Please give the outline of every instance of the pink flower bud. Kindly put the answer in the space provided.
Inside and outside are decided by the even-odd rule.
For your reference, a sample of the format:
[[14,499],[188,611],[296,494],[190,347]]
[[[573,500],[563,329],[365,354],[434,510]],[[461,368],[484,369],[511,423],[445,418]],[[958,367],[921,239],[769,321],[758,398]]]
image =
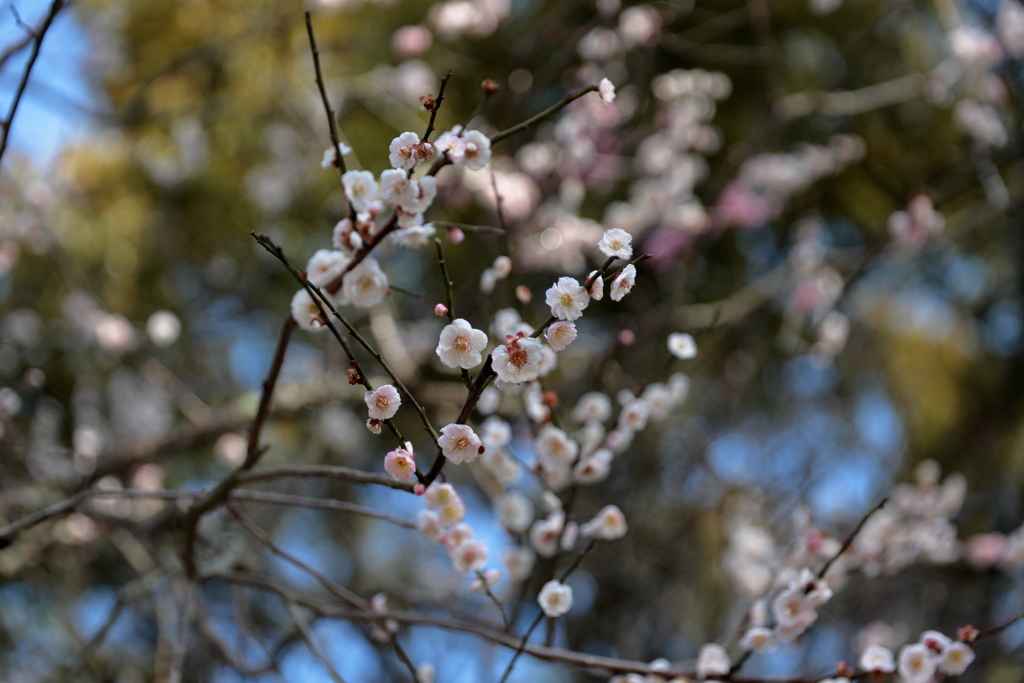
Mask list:
[[448,310],[447,306],[441,303],[437,303],[434,309],[435,316],[442,317],[447,316]]
[[422,496],[425,492],[426,488],[423,483],[418,482],[414,486],[413,491],[416,496]]
[[636,338],[635,334],[632,330],[624,329],[619,332],[618,337],[619,343],[623,346],[631,346],[635,342]]
[[464,241],[465,235],[463,231],[459,228],[454,226],[447,227],[447,234],[450,241],[454,244],[459,244]]

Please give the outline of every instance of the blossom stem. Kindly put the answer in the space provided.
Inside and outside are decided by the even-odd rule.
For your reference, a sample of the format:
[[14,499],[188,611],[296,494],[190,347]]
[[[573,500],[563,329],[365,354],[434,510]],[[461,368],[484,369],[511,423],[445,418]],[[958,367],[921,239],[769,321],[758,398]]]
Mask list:
[[481,570],[477,569],[476,574],[482,586],[482,589],[487,597],[494,603],[501,617],[504,628],[507,632],[510,628],[510,624],[505,613],[504,607],[502,604],[493,593],[487,583],[486,578]]
[[[456,318],[454,310],[452,285],[443,252],[442,242],[439,238],[435,238],[435,245],[442,276],[446,297],[447,315],[449,323],[453,324]],[[472,389],[472,384],[468,371],[464,368],[460,368],[463,382],[467,389]]]
[[451,222],[444,222],[432,221],[433,225],[441,227],[455,227],[467,232],[487,233],[501,235],[506,234],[506,230],[498,227],[485,225],[475,225]]
[[870,517],[883,508],[891,497],[887,495],[882,499],[880,503],[867,512],[844,541],[839,550],[830,557],[819,571],[817,575],[817,579],[823,579],[832,565],[852,544]]
[[598,86],[594,85],[590,85],[567,95],[561,100],[547,109],[532,117],[522,122],[496,134],[490,138],[491,144],[495,144],[516,133],[527,129],[533,125],[550,117],[572,102],[587,94],[598,90]]

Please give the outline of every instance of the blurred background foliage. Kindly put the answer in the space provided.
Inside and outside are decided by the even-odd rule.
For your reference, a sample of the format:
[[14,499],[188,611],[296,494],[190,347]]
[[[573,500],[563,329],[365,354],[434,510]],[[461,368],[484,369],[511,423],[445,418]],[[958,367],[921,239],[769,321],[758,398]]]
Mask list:
[[[684,407],[637,437],[603,484],[577,492],[581,519],[610,501],[622,506],[632,530],[624,540],[598,548],[576,578],[578,608],[555,643],[640,660],[692,657],[702,643],[731,632],[746,606],[724,566],[732,520],[751,519],[785,540],[795,533],[794,510],[838,536],[925,458],[966,477],[969,492],[957,521],[962,541],[979,532],[1013,532],[1024,517],[1024,399],[1020,134],[1021,64],[1010,48],[982,67],[949,48],[959,23],[995,33],[1000,2],[844,0],[659,1],[648,4],[660,27],[628,49],[608,45],[622,15],[611,0],[525,0],[458,3],[317,1],[309,5],[350,168],[387,169],[387,145],[398,133],[427,126],[419,101],[451,70],[438,130],[464,122],[480,101],[485,77],[503,85],[472,126],[494,133],[533,115],[580,85],[608,76],[620,90],[614,121],[591,131],[588,161],[570,164],[574,139],[557,131],[561,115],[496,147],[494,167],[510,214],[510,238],[471,232],[461,245],[446,243],[458,314],[486,330],[495,308],[517,306],[510,282],[482,295],[480,272],[511,245],[519,282],[535,293],[521,313],[535,325],[547,316],[541,294],[564,270],[529,256],[544,229],[562,229],[564,251],[588,233],[562,213],[551,224],[541,209],[553,206],[612,228],[609,203],[638,214],[648,199],[636,190],[643,142],[671,124],[651,82],[674,68],[727,74],[732,94],[712,101],[715,144],[693,196],[706,217],[697,227],[636,229],[638,248],[657,254],[627,299],[590,305],[576,344],[544,386],[559,392],[565,412],[588,389],[637,391],[677,370],[689,373],[693,386]],[[199,488],[227,474],[255,400],[295,284],[248,232],[268,232],[297,265],[330,243],[331,227],[348,212],[336,173],[319,167],[328,129],[315,84],[300,3],[277,0],[74,0],[59,18],[79,37],[47,44],[27,100],[77,123],[52,153],[39,155],[33,138],[52,135],[29,116],[15,121],[15,145],[0,173],[0,383],[6,387],[0,454],[0,522],[10,522],[108,473],[126,487]],[[151,681],[174,618],[177,536],[170,503],[152,508],[94,511],[39,528],[0,552],[0,676],[7,681],[61,680],[126,583],[135,587],[126,615],[74,680]],[[853,582],[804,642],[750,670],[783,675],[816,671],[853,652],[852,634],[876,619],[907,631],[994,623],[1024,607],[1020,572],[962,562]],[[454,596],[455,575],[406,531],[347,517],[253,508],[257,518],[293,550],[365,596],[386,588],[402,604],[442,599],[484,611],[474,599]],[[289,352],[266,462],[328,462],[379,471],[383,448],[362,427],[360,394],[345,382],[346,361],[326,336],[298,335]],[[432,252],[388,249],[379,257],[392,282],[414,293],[393,292],[385,305],[355,316],[442,425],[456,414],[464,393],[432,353],[440,326],[432,307],[444,297]],[[796,182],[779,207],[742,224],[725,218],[723,195],[759,156],[827,144],[837,135],[859,136],[864,156]],[[468,637],[413,632],[408,649],[423,659],[444,643],[452,657],[437,662],[440,681],[487,680],[502,657]],[[349,681],[397,678],[393,657],[350,624],[324,621],[317,632],[337,647]],[[488,172],[473,180],[444,182],[429,220],[498,226]],[[281,606],[252,596],[255,628],[279,651],[286,680],[327,680],[291,632]],[[946,220],[942,233],[914,248],[890,238],[889,216],[925,193]],[[294,482],[281,489],[361,501],[412,518],[418,507],[401,497],[324,482]],[[1002,651],[983,649],[969,680],[1011,681],[1021,677],[1020,629],[1009,630]],[[185,680],[247,680],[198,637]],[[1006,139],[963,124],[966,98],[992,105]],[[849,323],[849,334],[832,354],[821,351],[821,322],[834,309]],[[663,337],[676,330],[694,333],[701,353],[694,362],[672,360]],[[563,160],[542,173],[523,171],[536,142],[562,145]],[[230,592],[210,586],[211,622],[233,638]],[[567,670],[523,663],[519,680],[583,680]],[[475,525],[501,536],[483,495],[466,494]],[[74,68],[88,89],[72,104],[51,86]],[[216,516],[207,532],[212,548],[243,533]],[[15,56],[2,67],[2,92],[9,93],[23,63]],[[799,270],[800,248],[824,253],[811,274]],[[242,544],[232,560],[260,566],[261,549]],[[15,4],[30,24],[46,9],[40,0]],[[449,475],[469,492],[475,477],[462,468]],[[528,461],[528,422],[513,424]],[[398,420],[406,434],[420,433],[410,410]],[[283,563],[270,571],[310,588]],[[636,332],[632,346],[615,341],[621,327]],[[470,5],[470,22],[445,5]],[[785,163],[766,172],[784,184]],[[857,91],[846,101],[824,93]]]

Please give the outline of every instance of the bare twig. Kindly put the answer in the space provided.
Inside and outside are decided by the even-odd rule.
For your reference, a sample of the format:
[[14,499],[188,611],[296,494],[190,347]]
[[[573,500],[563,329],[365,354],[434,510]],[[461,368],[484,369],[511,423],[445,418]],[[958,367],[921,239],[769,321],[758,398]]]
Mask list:
[[320,662],[335,683],[344,683],[344,679],[342,678],[316,641],[300,608],[294,601],[288,600],[286,605],[290,615],[298,630],[310,651]]
[[[335,165],[338,169],[339,177],[347,171],[340,144],[335,113],[330,103],[326,90],[322,73],[318,50],[312,25],[310,12],[306,11],[304,16],[314,65],[316,81],[328,121],[330,139],[336,155]],[[355,221],[355,209],[350,205],[350,217]]]
[[[435,237],[435,244],[446,297],[447,315],[449,323],[454,323],[456,316],[454,310],[452,283],[448,273],[441,240]],[[468,371],[464,368],[460,368],[463,382],[468,390],[472,386],[470,377]]]
[[481,583],[482,589],[484,593],[493,603],[496,607],[501,617],[505,631],[508,632],[511,627],[505,612],[504,606],[493,593],[488,585],[487,580],[483,572],[478,569],[476,572],[478,579]]
[[195,614],[198,590],[196,584],[189,580],[186,584],[186,593],[181,612],[178,636],[174,645],[167,679],[168,683],[181,683],[182,671],[190,637]]
[[453,74],[450,69],[446,75],[441,78],[438,94],[430,111],[430,116],[427,128],[423,136],[423,141],[429,141],[430,136],[435,129],[434,126],[436,116],[444,99],[444,91],[447,83]]
[[490,140],[492,145],[495,144],[516,133],[526,129],[535,124],[550,117],[572,102],[587,94],[598,90],[598,86],[594,85],[590,85],[567,95],[561,100],[547,109],[536,115],[524,121],[494,135]]
[[355,484],[375,484],[409,492],[413,491],[413,484],[409,481],[400,481],[386,474],[369,472],[337,466],[297,465],[265,468],[244,473],[239,478],[239,482],[249,482],[286,477],[323,477]]
[[358,504],[328,499],[314,498],[294,495],[245,490],[236,490],[231,493],[231,499],[257,502],[275,505],[287,505],[317,509],[322,509],[350,513],[381,520],[409,529],[416,529],[416,524],[412,522],[380,512]]
[[850,547],[868,520],[878,511],[882,509],[889,500],[890,496],[885,496],[880,503],[866,513],[847,537],[836,553],[830,557],[819,571],[817,575],[819,579],[823,578],[827,573],[832,564]]
[[[21,100],[26,89],[31,73],[39,55],[44,38],[57,15],[65,5],[65,0],[53,0],[48,13],[37,29],[25,28],[30,34],[33,40],[31,52],[24,68],[9,109],[7,116],[0,123],[2,129],[2,138],[0,138],[0,160],[1,162],[7,147],[13,122]],[[17,13],[12,5],[12,10],[17,18]],[[17,22],[21,23],[20,17]]]

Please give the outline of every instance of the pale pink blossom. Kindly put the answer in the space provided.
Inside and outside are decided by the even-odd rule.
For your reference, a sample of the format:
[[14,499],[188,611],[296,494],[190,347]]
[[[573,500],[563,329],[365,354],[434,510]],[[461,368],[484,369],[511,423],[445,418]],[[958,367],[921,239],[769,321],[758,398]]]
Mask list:
[[460,424],[449,424],[442,428],[438,442],[443,454],[452,464],[457,465],[463,462],[472,462],[476,460],[482,447],[480,439],[468,425]]
[[558,321],[548,326],[545,332],[546,338],[551,348],[557,351],[561,351],[574,341],[577,335],[577,331],[574,323],[566,321]]
[[424,503],[430,510],[439,510],[451,504],[455,501],[461,499],[452,484],[435,481],[426,490],[423,497]]
[[442,362],[449,367],[458,367],[466,369],[474,367],[480,363],[482,359],[481,351],[487,346],[487,336],[483,331],[474,329],[466,319],[458,318],[442,330],[437,347],[435,351]]
[[430,543],[441,543],[445,532],[436,513],[425,510],[419,512],[417,520],[417,528],[421,535]]
[[535,554],[527,547],[516,547],[504,550],[502,554],[502,558],[505,565],[508,569],[510,578],[516,581],[521,581],[529,577],[532,572],[536,559]]
[[338,250],[320,249],[309,260],[306,267],[306,277],[312,284],[323,287],[342,274],[345,268],[351,260],[347,254]]
[[602,78],[598,87],[599,97],[606,103],[610,103],[614,101],[616,97],[615,86],[608,78]]
[[579,449],[578,444],[569,438],[564,431],[551,425],[547,425],[540,432],[534,442],[535,447],[538,457],[547,462],[561,466],[568,466],[575,460]]
[[726,675],[731,668],[731,662],[727,653],[723,647],[717,644],[711,643],[702,646],[699,651],[696,667],[697,678],[714,680],[718,676]]
[[546,302],[551,308],[551,315],[558,319],[572,321],[578,319],[589,303],[590,297],[586,289],[581,286],[576,279],[568,277],[561,277],[546,293]]
[[629,293],[635,284],[636,270],[634,264],[627,264],[614,278],[611,284],[610,291],[610,296],[613,301],[620,301],[625,295]]
[[435,305],[434,314],[439,317],[445,317],[448,313],[448,308],[445,304],[439,303]]
[[591,420],[596,420],[600,422],[604,422],[610,418],[612,413],[612,406],[611,399],[606,395],[600,392],[592,391],[582,395],[578,401],[572,412],[572,418],[577,422],[582,423]]
[[571,609],[573,602],[573,593],[571,587],[554,580],[544,584],[538,596],[538,603],[546,616],[552,618],[560,616],[566,613]]
[[394,231],[389,235],[391,242],[397,246],[408,249],[417,249],[427,245],[435,234],[436,230],[431,223],[414,225],[407,228],[402,228]]
[[859,661],[860,668],[867,672],[888,673],[892,673],[896,668],[895,658],[891,650],[876,644],[872,644],[867,647],[861,655]]
[[401,480],[409,480],[415,476],[416,468],[415,462],[412,454],[403,448],[387,453],[384,464],[385,470],[395,478]]
[[600,482],[608,476],[613,455],[609,449],[597,449],[592,455],[581,457],[573,467],[572,474],[574,482],[582,484],[592,484]]
[[354,228],[351,218],[346,217],[337,223],[333,229],[332,238],[332,242],[336,249],[344,251],[349,253],[353,253],[362,247],[363,243],[362,237],[357,229]]
[[608,541],[620,538],[626,534],[627,528],[625,516],[616,505],[608,505],[600,510],[595,517],[580,527],[580,531],[585,535]]
[[458,163],[453,160],[456,166],[464,165],[473,170],[481,170],[490,162],[491,156],[491,147],[489,138],[479,131],[475,130],[469,130],[463,135],[464,145],[462,152],[462,164]]
[[489,552],[487,547],[483,541],[471,541],[460,544],[449,550],[449,555],[455,570],[460,574],[464,574],[479,569],[485,565],[489,556]]
[[533,338],[523,336],[521,337],[509,337],[507,345],[500,345],[492,351],[492,366],[499,379],[512,384],[518,384],[536,379],[539,370],[538,365],[541,359],[542,353],[540,342]]
[[637,398],[629,401],[623,408],[619,415],[618,422],[620,429],[625,429],[633,432],[641,430],[646,426],[650,415],[650,409],[647,403],[642,398]]
[[549,514],[547,518],[535,522],[530,531],[529,537],[530,543],[536,553],[544,557],[552,557],[557,554],[559,540],[565,524],[565,515],[563,511],[557,510]]
[[385,420],[392,418],[397,412],[401,404],[401,397],[397,389],[393,386],[389,384],[380,387],[372,391],[366,391],[364,395],[364,400],[369,410],[369,416],[374,419]]
[[448,505],[438,510],[438,515],[440,522],[443,526],[448,527],[457,524],[462,521],[465,517],[466,510],[465,505],[461,498],[457,498]]
[[409,198],[402,202],[397,202],[406,212],[414,214],[421,214],[427,210],[432,204],[436,197],[437,191],[436,178],[433,176],[426,176],[416,180],[411,181],[411,188]]
[[602,276],[595,270],[590,273],[587,279],[592,281],[588,289],[588,292],[592,300],[599,301],[603,299],[604,293],[604,281]]
[[668,335],[667,343],[670,353],[677,358],[684,359],[691,359],[697,356],[697,347],[695,341],[691,335],[686,333],[672,333]]

